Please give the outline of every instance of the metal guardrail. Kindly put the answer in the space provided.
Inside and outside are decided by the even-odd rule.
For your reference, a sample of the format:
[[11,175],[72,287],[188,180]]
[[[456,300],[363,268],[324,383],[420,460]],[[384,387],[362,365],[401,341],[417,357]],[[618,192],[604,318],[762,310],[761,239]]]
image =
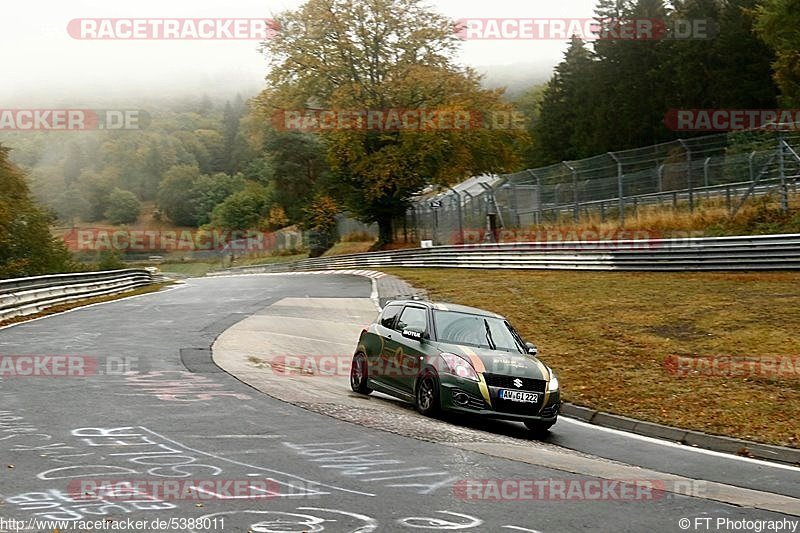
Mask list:
[[737,271],[760,270],[800,270],[800,234],[676,239],[532,242],[442,246],[344,255],[309,259],[294,262],[257,266],[235,267],[215,275],[267,272],[283,272],[334,269],[397,267],[498,269],[535,269],[621,271]]
[[0,321],[16,317],[34,314],[54,305],[58,305],[98,296],[117,294],[157,282],[160,278],[155,269],[126,269],[122,270],[82,273],[74,273],[0,280]]

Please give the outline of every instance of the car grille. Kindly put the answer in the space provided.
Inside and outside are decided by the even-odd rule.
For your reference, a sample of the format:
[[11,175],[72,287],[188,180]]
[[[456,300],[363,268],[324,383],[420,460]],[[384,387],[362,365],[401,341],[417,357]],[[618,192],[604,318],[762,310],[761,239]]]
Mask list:
[[469,399],[468,406],[473,409],[480,410],[485,409],[487,406],[483,399],[480,399],[470,395]]
[[[543,380],[513,376],[496,374],[484,373],[484,378],[488,386],[510,389],[511,390],[522,390],[536,392],[545,392],[546,385],[547,381]],[[523,383],[522,387],[516,387],[513,383],[515,379],[520,379]]]

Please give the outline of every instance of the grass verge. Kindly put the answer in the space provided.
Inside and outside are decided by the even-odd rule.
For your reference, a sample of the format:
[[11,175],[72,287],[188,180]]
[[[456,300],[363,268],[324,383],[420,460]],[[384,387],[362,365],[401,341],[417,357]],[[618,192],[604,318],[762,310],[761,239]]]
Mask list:
[[[429,291],[431,298],[482,307],[505,315],[525,337],[539,345],[541,359],[557,371],[566,401],[604,411],[683,428],[793,447],[800,447],[800,357],[800,273],[641,273],[530,271],[479,271],[463,269],[389,269],[385,270]],[[733,371],[722,366],[715,371],[699,366],[690,373],[677,372],[669,363],[674,356],[760,358],[763,362],[779,358],[785,365],[770,373],[767,366]]]
[[133,296],[157,292],[165,287],[173,284],[175,282],[168,282],[149,285],[121,293],[117,294],[94,297],[79,301],[54,306],[46,309],[38,313],[24,316],[11,318],[0,322],[0,327],[18,323],[26,322],[34,319],[59,313],[69,310],[93,304],[112,301]]

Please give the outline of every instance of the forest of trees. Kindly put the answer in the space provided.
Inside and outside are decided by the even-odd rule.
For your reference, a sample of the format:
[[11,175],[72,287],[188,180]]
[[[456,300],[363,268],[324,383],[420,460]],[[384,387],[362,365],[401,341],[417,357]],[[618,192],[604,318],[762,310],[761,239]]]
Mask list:
[[51,219],[31,199],[24,175],[9,161],[7,148],[0,147],[0,278],[17,277],[48,273],[69,271],[73,266],[65,244],[51,235],[50,228]]
[[[194,227],[208,225],[223,229],[275,229],[295,223],[308,228],[328,228],[334,214],[345,211],[367,222],[378,222],[383,241],[390,239],[392,220],[403,213],[413,196],[428,185],[448,185],[482,172],[506,172],[671,140],[679,136],[662,122],[671,108],[724,108],[765,109],[800,105],[800,12],[791,0],[599,0],[595,15],[600,19],[708,19],[716,21],[717,33],[711,39],[602,40],[586,43],[574,37],[549,81],[511,99],[500,90],[487,89],[474,71],[454,60],[459,43],[450,21],[414,0],[309,0],[302,7],[276,17],[283,31],[262,46],[269,64],[267,85],[261,94],[216,101],[204,95],[147,104],[151,122],[140,131],[96,131],[76,133],[8,133],[0,141],[13,152],[1,151],[4,195],[0,204],[0,275],[38,273],[66,268],[64,252],[57,245],[31,262],[11,242],[56,220],[61,227],[81,223],[137,224],[144,220]],[[528,119],[526,130],[486,129],[423,131],[328,131],[307,133],[275,129],[271,119],[276,109],[328,109],[444,108],[452,110],[521,111]],[[24,211],[28,226],[20,226],[10,208]],[[27,186],[44,209],[37,209],[28,197]]]
[[[601,0],[596,10],[597,19],[656,19],[668,21],[702,19],[715,21],[716,35],[709,39],[599,40],[589,45],[574,38],[541,95],[537,118],[531,129],[533,143],[526,157],[529,166],[538,166],[672,140],[680,135],[668,129],[663,120],[669,109],[772,109],[796,105],[800,85],[800,38],[795,25],[800,14],[790,0],[690,0],[669,4],[656,0],[620,3],[610,0]],[[778,35],[783,27],[787,35]]]

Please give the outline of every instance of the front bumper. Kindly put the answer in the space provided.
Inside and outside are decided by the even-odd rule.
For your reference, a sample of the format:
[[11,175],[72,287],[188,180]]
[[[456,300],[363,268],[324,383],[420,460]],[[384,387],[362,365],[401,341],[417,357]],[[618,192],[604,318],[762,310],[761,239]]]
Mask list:
[[541,393],[542,398],[537,404],[516,404],[499,400],[498,395],[499,387],[487,387],[491,404],[486,401],[477,383],[459,378],[441,383],[441,406],[443,410],[491,418],[518,421],[539,421],[547,423],[556,422],[560,407],[560,391],[552,392],[548,395]]

